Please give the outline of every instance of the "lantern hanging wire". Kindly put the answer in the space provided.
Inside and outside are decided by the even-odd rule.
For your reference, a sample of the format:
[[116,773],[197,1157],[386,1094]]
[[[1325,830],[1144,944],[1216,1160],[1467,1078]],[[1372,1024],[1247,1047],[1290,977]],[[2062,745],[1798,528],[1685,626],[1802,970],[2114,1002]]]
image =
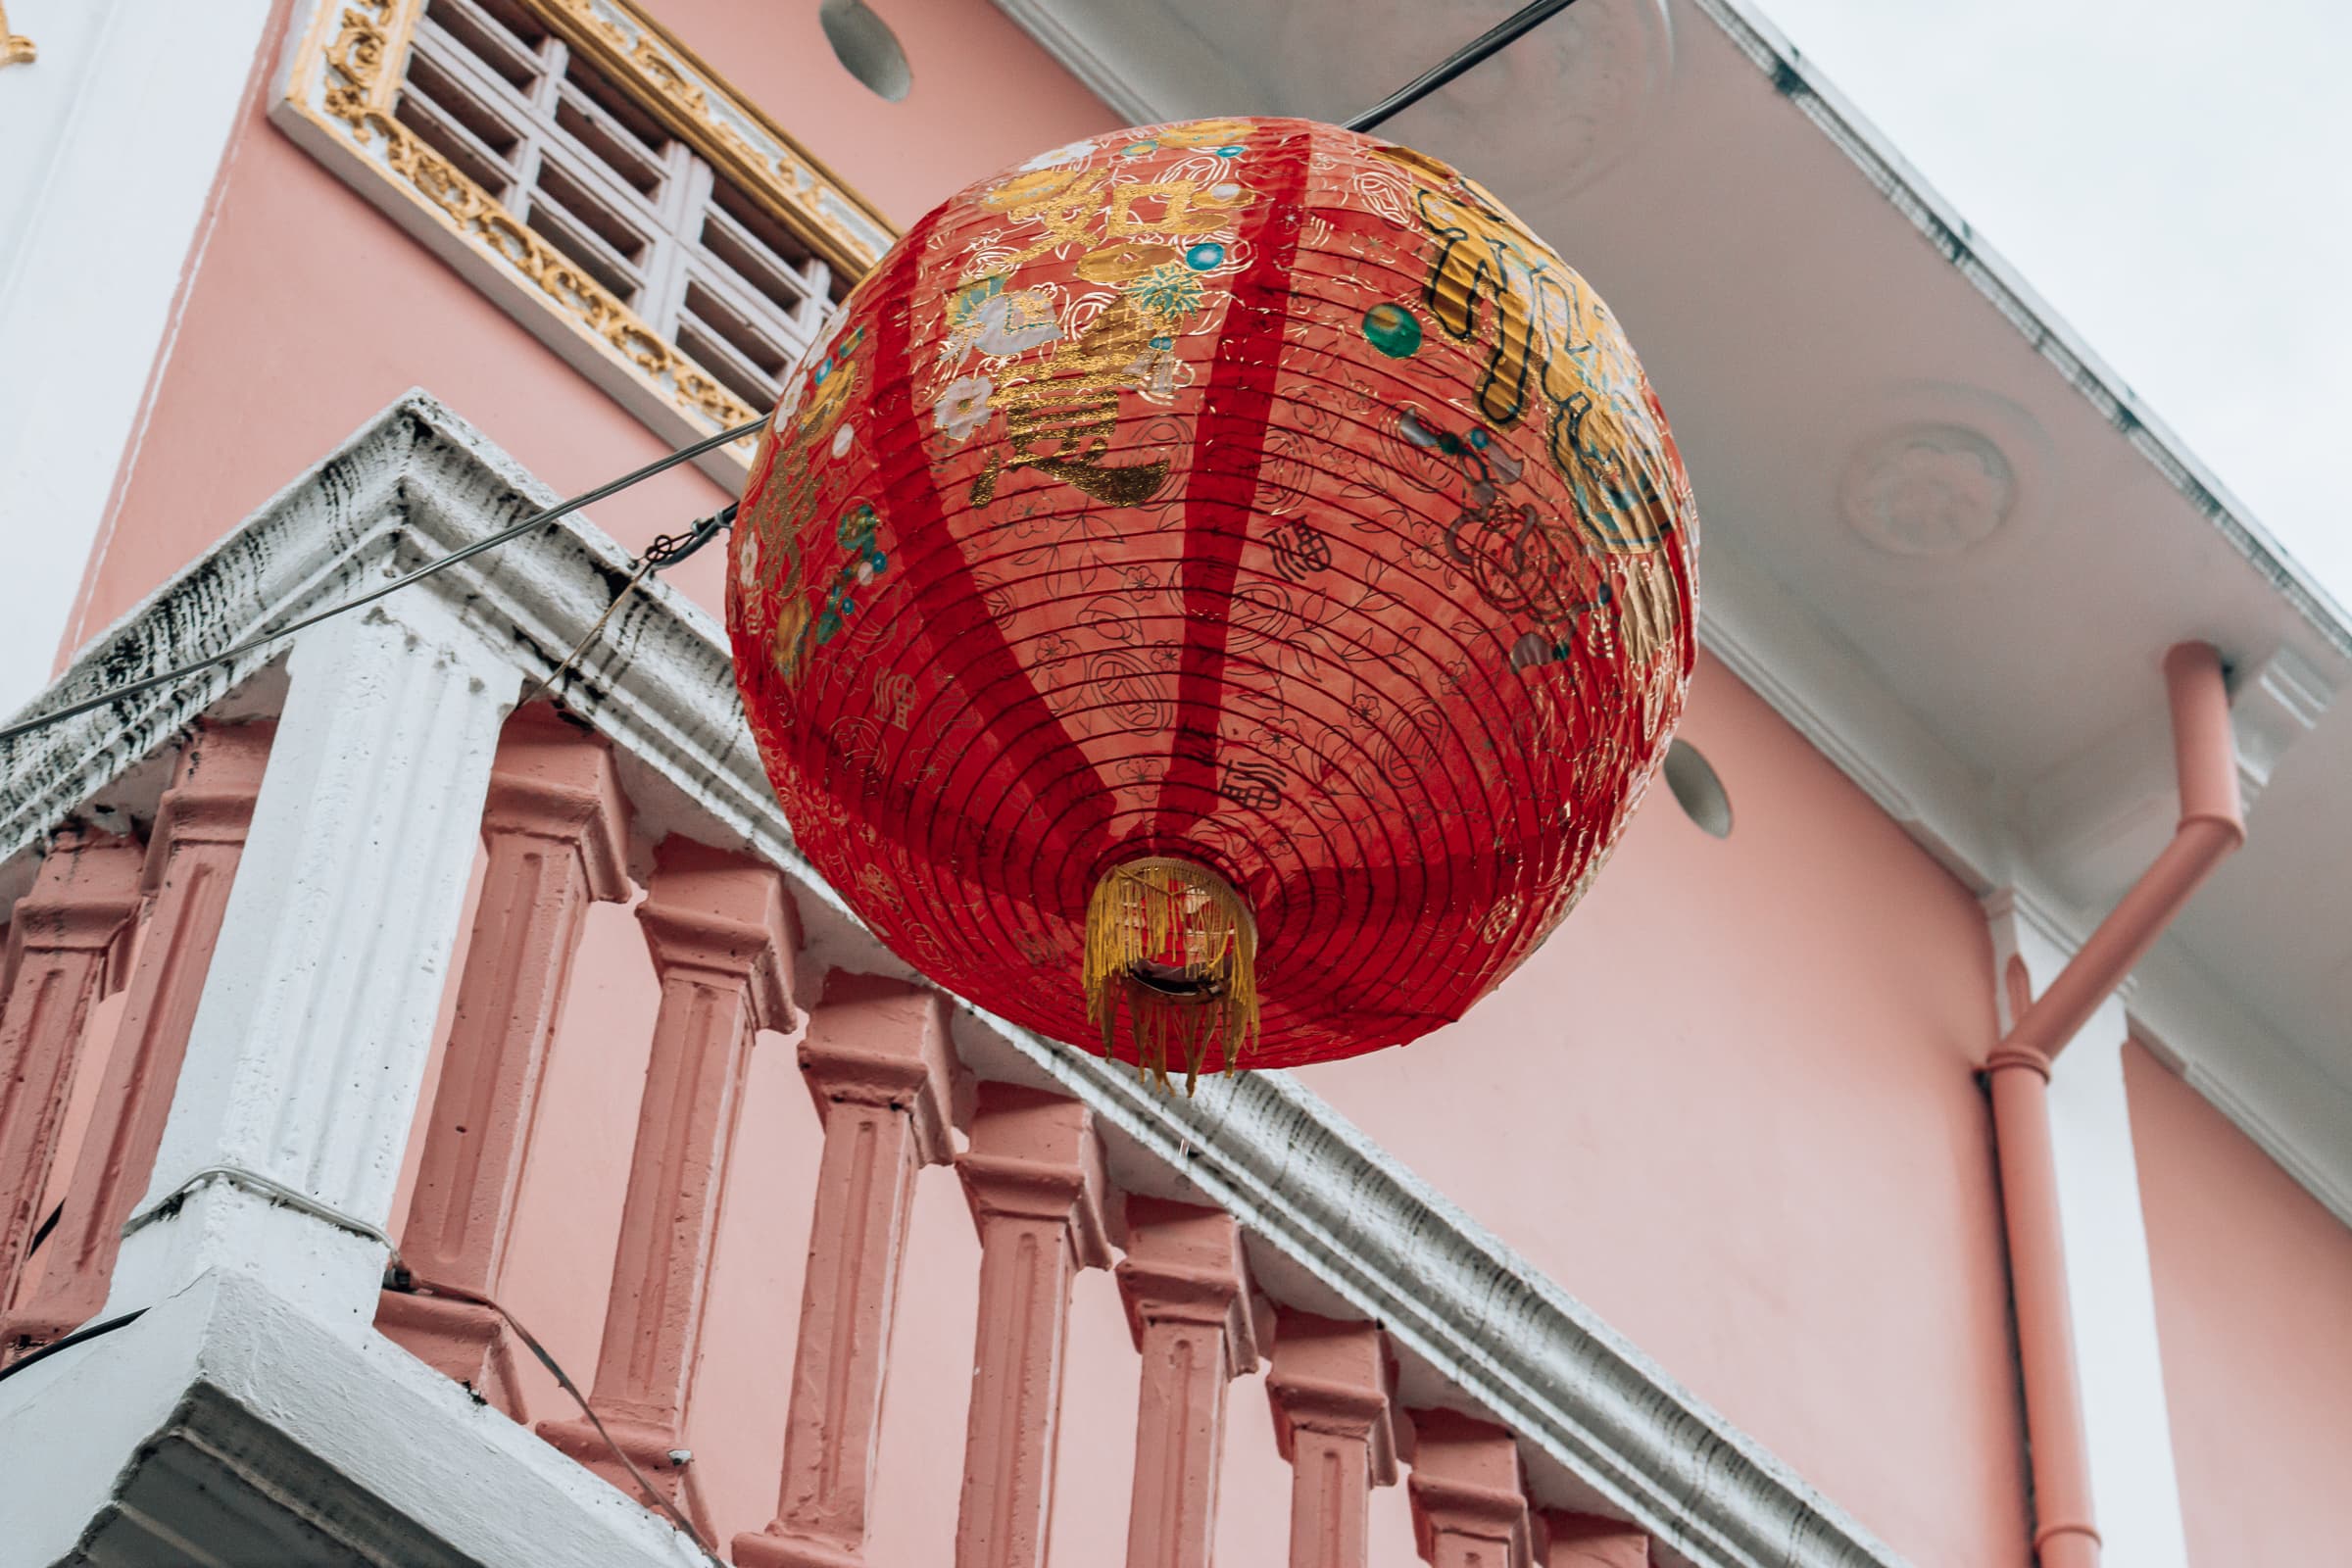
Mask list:
[[[255,636],[215,654],[116,687],[69,705],[0,728],[0,746],[119,701],[189,678],[261,650],[349,611],[359,609],[717,448],[758,433],[766,420],[762,417],[723,430],[564,502],[347,601]],[[1439,90],[1576,1],[1535,0],[1396,92],[1345,123],[1348,130],[1366,133]],[[693,548],[699,548],[725,525],[707,518],[693,526]],[[650,549],[638,571],[661,570],[692,551],[680,551],[668,560],[658,560]],[[562,674],[561,665],[542,685]]]
[[1576,0],[1534,0],[1423,74],[1369,109],[1343,123],[1346,129],[1366,134],[1462,75],[1551,17],[1568,8]]

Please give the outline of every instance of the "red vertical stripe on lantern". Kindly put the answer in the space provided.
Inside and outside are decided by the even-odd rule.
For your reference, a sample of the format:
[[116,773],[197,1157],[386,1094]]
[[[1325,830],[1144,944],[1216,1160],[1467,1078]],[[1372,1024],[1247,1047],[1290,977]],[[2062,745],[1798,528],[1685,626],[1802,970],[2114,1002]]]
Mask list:
[[[1016,784],[1037,808],[1045,826],[1036,867],[1047,876],[1080,873],[1100,848],[1111,800],[1099,774],[1092,790],[1075,790],[1076,812],[1059,808],[1035,786],[1066,774],[1068,760],[1086,755],[1059,718],[1050,710],[988,610],[961,544],[950,533],[937,465],[912,461],[891,476],[883,493],[884,517],[909,547],[905,550],[906,592],[920,601],[921,611],[907,617],[915,634],[960,689],[1004,695],[978,709],[986,733],[1001,747]],[[915,279],[903,274],[920,271],[928,240],[947,209],[930,213],[900,244],[901,270],[878,294],[897,303],[880,313],[873,352],[875,427],[882,430],[918,430],[911,394]],[[955,666],[944,663],[950,651],[969,650]],[[938,542],[927,549],[910,548],[915,540]]]
[[1258,177],[1251,220],[1242,230],[1252,256],[1233,284],[1228,316],[1203,392],[1185,509],[1179,602],[1188,632],[1182,644],[1177,689],[1176,729],[1168,769],[1160,783],[1155,830],[1164,839],[1174,838],[1208,814],[1206,801],[1216,796],[1219,738],[1212,727],[1205,744],[1186,734],[1187,726],[1221,707],[1233,587],[1248,534],[1280,367],[1279,352],[1288,320],[1288,279],[1298,243],[1298,204],[1306,191],[1309,139],[1294,132],[1251,172]]

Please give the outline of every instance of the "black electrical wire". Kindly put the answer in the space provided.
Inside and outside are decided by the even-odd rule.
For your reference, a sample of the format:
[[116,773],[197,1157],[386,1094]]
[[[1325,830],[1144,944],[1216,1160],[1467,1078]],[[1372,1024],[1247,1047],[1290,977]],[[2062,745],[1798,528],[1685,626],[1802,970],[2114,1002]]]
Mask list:
[[489,1296],[416,1277],[395,1254],[389,1262],[384,1277],[384,1289],[399,1293],[437,1297],[484,1307],[498,1315],[574,1401],[607,1447],[634,1481],[650,1505],[664,1513],[715,1568],[727,1568],[686,1514],[652,1483],[606,1427],[589,1398],[538,1340],[507,1307]]
[[1346,129],[1365,134],[1458,77],[1564,9],[1575,0],[1535,0],[1392,95],[1346,122]]
[[49,1356],[87,1341],[124,1327],[143,1315],[147,1309],[142,1307],[114,1318],[91,1324],[28,1351],[21,1357],[0,1368],[0,1380],[4,1380]]
[[[0,729],[0,744],[126,698],[186,678],[269,646],[316,624],[383,598],[454,564],[490,550],[729,442],[757,433],[766,421],[762,417],[723,431],[659,459],[612,481],[537,513],[514,526],[445,555],[421,567],[327,609],[255,636],[218,654],[110,689],[106,692]],[[673,564],[688,552],[674,549],[658,566]],[[689,535],[698,548],[710,534]]]

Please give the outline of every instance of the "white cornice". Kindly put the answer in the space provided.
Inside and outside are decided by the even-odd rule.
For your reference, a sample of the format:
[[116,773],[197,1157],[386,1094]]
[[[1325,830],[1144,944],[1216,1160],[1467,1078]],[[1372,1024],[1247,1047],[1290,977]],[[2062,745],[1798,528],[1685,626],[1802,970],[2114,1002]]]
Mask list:
[[1947,260],[2055,370],[2198,511],[2337,654],[2352,660],[2352,616],[2261,526],[2220,481],[2002,259],[1981,244],[1970,225],[1836,90],[1813,76],[1800,54],[1747,0],[1690,0],[1853,164],[1857,172]]
[[[1182,1100],[1144,1090],[1131,1074],[969,1009],[958,1038],[981,1073],[1049,1081],[1093,1107],[1128,1165],[1153,1186],[1196,1192],[1228,1208],[1286,1266],[1262,1271],[1278,1296],[1291,1276],[1314,1310],[1343,1306],[1381,1322],[1411,1360],[1443,1380],[1443,1398],[1494,1416],[1519,1433],[1537,1478],[1560,1477],[1561,1502],[1615,1511],[1654,1536],[1664,1564],[1892,1568],[1896,1556],[1501,1243],[1283,1073],[1251,1074]],[[42,699],[48,705],[167,667],[335,601],[356,586],[509,526],[550,497],[505,455],[427,395],[407,396],[97,639]],[[907,974],[795,851],[741,714],[724,635],[706,612],[657,578],[591,642],[566,689],[569,707],[612,741],[641,824],[756,850],[792,878],[811,949],[807,964]],[[262,653],[209,677],[93,711],[0,749],[0,864],[25,865],[45,836],[142,763],[270,656]],[[531,678],[589,631],[630,565],[624,551],[576,516],[405,590],[438,595]]]

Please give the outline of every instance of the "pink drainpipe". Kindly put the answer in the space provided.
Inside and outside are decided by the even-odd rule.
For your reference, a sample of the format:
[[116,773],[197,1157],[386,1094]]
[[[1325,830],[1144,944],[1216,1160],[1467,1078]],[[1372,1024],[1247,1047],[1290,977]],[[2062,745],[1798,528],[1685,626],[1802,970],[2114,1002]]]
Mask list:
[[2144,955],[2214,867],[2244,841],[2227,691],[2218,655],[2204,643],[2181,643],[2169,650],[2165,662],[2181,811],[2174,838],[2038,1000],[2026,1004],[2022,965],[2007,977],[2015,1024],[1987,1061],[2032,1462],[2036,1527],[2034,1542],[2041,1568],[2098,1568],[2101,1542],[2093,1522],[2087,1457],[2069,1303],[2047,1095],[2051,1060]]

